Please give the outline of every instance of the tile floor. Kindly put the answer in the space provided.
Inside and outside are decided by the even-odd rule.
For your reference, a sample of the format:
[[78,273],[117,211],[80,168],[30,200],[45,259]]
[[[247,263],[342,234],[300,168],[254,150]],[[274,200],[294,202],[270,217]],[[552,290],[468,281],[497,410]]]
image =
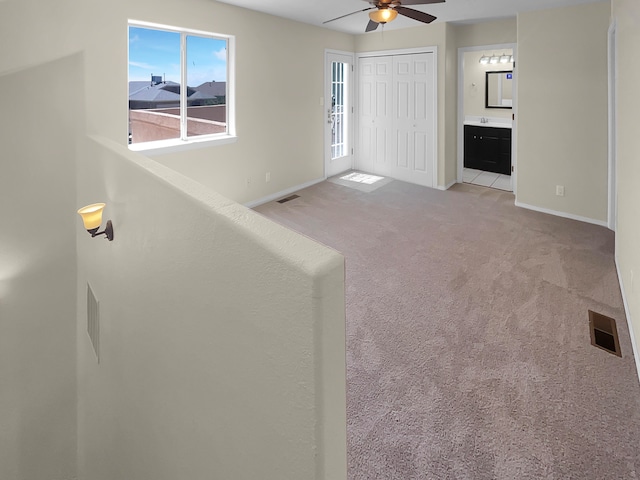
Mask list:
[[512,191],[511,184],[511,176],[495,173],[482,171],[468,168],[463,168],[463,182],[483,186],[489,187],[506,191]]

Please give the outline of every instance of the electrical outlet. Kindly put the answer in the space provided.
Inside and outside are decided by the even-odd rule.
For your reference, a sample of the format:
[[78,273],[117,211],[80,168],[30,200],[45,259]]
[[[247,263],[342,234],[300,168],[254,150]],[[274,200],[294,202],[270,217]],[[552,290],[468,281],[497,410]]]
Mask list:
[[271,179],[271,175],[270,172],[266,172],[265,178],[265,182],[268,183],[269,183]]
[[564,196],[565,194],[565,190],[563,185],[556,185],[556,195],[559,196]]

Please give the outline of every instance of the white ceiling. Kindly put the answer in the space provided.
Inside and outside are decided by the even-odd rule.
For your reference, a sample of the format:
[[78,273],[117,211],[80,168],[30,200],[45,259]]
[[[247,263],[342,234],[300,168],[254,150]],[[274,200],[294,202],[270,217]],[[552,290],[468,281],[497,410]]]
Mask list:
[[[598,2],[603,0],[446,0],[446,3],[427,5],[413,5],[408,7],[427,12],[439,18],[435,22],[449,22],[472,23],[480,21],[499,18],[514,17],[520,12]],[[313,25],[322,26],[322,22],[336,17],[367,8],[367,0],[219,0],[217,1],[267,13]],[[368,21],[367,12],[361,12],[323,26],[336,30],[354,34],[363,33]],[[387,30],[422,25],[414,20],[399,16],[397,19],[385,26]]]

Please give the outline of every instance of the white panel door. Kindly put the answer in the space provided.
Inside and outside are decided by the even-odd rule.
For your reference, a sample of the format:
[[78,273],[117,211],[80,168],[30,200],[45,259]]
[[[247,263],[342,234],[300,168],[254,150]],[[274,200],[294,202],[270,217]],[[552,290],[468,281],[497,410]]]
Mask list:
[[429,53],[393,56],[393,115],[392,168],[389,174],[393,177],[405,181],[431,187],[436,184],[434,177],[434,162],[436,153],[435,132],[435,114],[434,55]]
[[390,175],[392,166],[390,160],[392,132],[391,128],[393,117],[393,99],[392,95],[393,63],[392,56],[362,58],[359,63],[359,129],[358,168],[363,171],[376,173],[384,175]]

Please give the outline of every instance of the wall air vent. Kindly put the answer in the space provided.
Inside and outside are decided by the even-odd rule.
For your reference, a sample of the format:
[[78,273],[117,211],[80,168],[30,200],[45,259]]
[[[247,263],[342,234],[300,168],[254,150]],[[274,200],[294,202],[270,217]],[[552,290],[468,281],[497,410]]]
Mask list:
[[93,347],[98,362],[99,364],[99,305],[89,284],[87,284],[87,331]]
[[621,357],[621,352],[617,330],[616,323],[614,319],[589,310],[589,321],[591,340],[591,344],[608,352]]

